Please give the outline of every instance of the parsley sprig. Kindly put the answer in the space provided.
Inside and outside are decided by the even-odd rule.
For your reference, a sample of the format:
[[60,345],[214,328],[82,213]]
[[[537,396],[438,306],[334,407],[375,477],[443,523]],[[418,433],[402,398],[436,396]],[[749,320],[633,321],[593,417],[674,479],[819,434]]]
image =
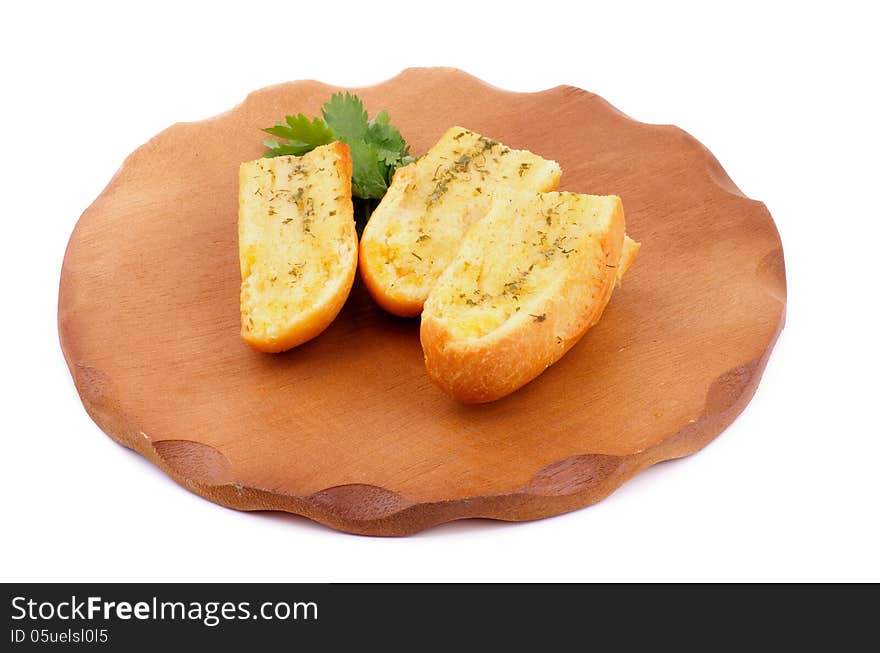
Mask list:
[[352,158],[352,196],[367,201],[363,209],[368,215],[373,203],[369,200],[380,200],[386,192],[396,169],[415,160],[409,154],[409,147],[397,128],[392,125],[387,111],[381,111],[370,121],[361,100],[354,94],[340,92],[333,95],[322,109],[322,118],[309,119],[303,114],[285,116],[285,122],[262,130],[284,141],[267,140],[263,143],[268,149],[264,156],[271,157],[282,155],[302,155],[317,147],[338,140],[349,145]]

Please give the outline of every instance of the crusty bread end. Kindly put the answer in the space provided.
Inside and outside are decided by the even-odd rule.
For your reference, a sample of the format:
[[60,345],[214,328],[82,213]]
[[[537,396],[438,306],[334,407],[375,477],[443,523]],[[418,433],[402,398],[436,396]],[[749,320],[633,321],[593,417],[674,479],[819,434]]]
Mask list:
[[623,277],[633,264],[637,255],[641,248],[641,244],[632,239],[626,234],[624,240],[621,257],[617,267],[617,274],[616,283],[617,287],[621,287]]

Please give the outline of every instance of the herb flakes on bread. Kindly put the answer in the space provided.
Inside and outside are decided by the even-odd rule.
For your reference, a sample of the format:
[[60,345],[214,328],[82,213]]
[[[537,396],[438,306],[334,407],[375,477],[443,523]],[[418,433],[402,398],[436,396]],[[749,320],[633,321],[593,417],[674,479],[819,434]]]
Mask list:
[[304,343],[321,333],[338,314],[349,294],[357,268],[357,245],[351,195],[352,162],[347,144],[336,142],[317,147],[303,156],[280,156],[243,163],[240,167],[239,192],[239,246],[241,277],[241,336],[249,346],[263,352],[280,352]]
[[494,193],[489,214],[470,229],[456,255],[437,280],[423,308],[420,333],[428,375],[444,390],[458,400],[471,403],[491,401],[507,395],[533,379],[561,357],[598,321],[619,278],[618,271],[631,264],[639,244],[626,239],[623,207],[619,197],[583,195],[565,192],[536,193],[500,188]]
[[398,169],[385,196],[370,218],[360,242],[360,271],[366,286],[378,304],[391,313],[406,317],[418,315],[434,283],[453,258],[468,228],[486,215],[490,207],[492,191],[501,186],[530,191],[546,191],[557,187],[561,172],[558,164],[526,151],[514,150],[502,144],[456,125],[449,129],[429,151],[415,162]]

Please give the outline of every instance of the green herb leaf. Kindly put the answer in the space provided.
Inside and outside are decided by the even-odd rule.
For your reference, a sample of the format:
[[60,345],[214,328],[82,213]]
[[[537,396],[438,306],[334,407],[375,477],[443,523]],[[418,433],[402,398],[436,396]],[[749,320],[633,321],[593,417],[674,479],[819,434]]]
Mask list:
[[387,111],[380,111],[370,123],[367,136],[367,140],[376,146],[378,159],[389,168],[387,175],[389,184],[395,169],[412,161],[412,157],[408,157],[409,149],[405,141],[397,128],[390,124],[390,119]]
[[[280,140],[266,140],[262,142],[267,147],[266,157],[289,155],[301,156],[317,147],[337,140],[346,143],[350,148],[352,159],[352,196],[361,200],[377,200],[383,197],[397,168],[410,163],[415,159],[409,155],[409,148],[398,129],[392,125],[387,111],[381,111],[370,121],[362,102],[358,97],[348,92],[332,94],[330,99],[322,108],[322,118],[309,119],[303,114],[285,116],[285,122],[262,130]],[[372,204],[365,204],[364,216],[369,216]]]
[[379,198],[383,197],[388,188],[387,167],[379,160],[377,148],[373,144],[357,140],[349,144],[353,164],[352,183],[352,195],[361,199]]
[[322,114],[327,125],[333,132],[338,139],[348,143],[358,140],[364,140],[369,127],[368,116],[360,99],[356,96],[347,92],[332,95],[330,101],[325,104],[322,110]]
[[383,149],[399,153],[402,155],[408,154],[408,148],[403,138],[398,129],[389,123],[389,118],[386,111],[381,111],[373,120],[369,125],[367,133],[367,140],[379,146]]
[[274,156],[291,154],[299,156],[321,145],[328,144],[334,140],[334,134],[323,121],[317,118],[311,121],[303,114],[286,117],[286,124],[279,124],[262,130],[269,134],[281,138],[286,139],[289,143],[282,144],[275,141],[263,141],[270,150],[269,156]]

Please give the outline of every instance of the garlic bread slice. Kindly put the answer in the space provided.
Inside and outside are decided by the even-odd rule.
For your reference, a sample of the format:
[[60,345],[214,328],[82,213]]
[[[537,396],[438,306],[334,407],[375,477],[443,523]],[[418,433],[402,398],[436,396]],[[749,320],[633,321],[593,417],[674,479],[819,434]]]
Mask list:
[[240,305],[242,338],[254,349],[265,352],[280,352],[304,343],[321,333],[337,315],[349,294],[357,267],[357,243],[351,196],[351,159],[347,145],[337,142],[317,148],[301,157],[282,156],[243,163],[240,167],[239,192],[239,246],[241,277]]
[[630,266],[639,246],[632,240],[625,246],[625,216],[619,196],[594,196],[563,192],[525,192],[502,188],[495,192],[489,214],[470,229],[451,263],[438,278],[423,308],[420,334],[429,376],[448,393],[463,402],[484,402],[498,399],[521,387],[563,356],[600,317],[616,285],[620,265]]

